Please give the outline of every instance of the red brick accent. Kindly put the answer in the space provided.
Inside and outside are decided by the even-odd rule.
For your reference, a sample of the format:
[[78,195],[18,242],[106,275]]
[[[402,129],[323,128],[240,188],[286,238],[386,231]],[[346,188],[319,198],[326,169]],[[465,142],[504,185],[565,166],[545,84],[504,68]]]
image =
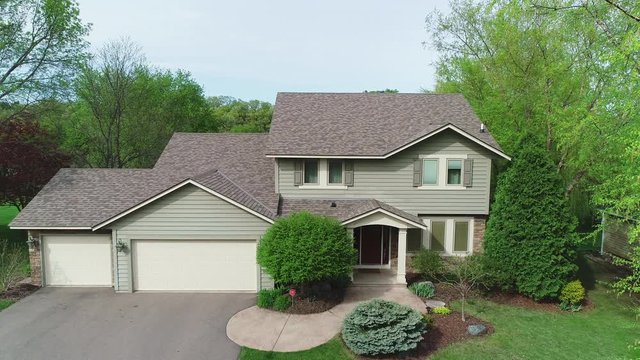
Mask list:
[[478,253],[483,251],[483,247],[484,237],[486,226],[486,217],[476,217],[474,218],[473,241],[473,252]]

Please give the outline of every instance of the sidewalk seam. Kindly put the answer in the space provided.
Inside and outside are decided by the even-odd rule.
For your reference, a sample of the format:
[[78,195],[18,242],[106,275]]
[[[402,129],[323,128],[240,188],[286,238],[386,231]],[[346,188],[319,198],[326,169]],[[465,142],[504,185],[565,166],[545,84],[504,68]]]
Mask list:
[[288,313],[287,318],[275,342],[274,343],[273,347],[272,347],[271,351],[273,351],[279,340],[291,316],[291,314],[289,314]]

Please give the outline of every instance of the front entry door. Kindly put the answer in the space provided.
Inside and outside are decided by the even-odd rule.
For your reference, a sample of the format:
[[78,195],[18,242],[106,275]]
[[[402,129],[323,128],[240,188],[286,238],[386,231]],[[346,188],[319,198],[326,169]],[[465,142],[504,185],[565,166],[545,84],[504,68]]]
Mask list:
[[380,265],[382,262],[382,226],[365,226],[362,230],[361,255],[361,264],[366,265]]

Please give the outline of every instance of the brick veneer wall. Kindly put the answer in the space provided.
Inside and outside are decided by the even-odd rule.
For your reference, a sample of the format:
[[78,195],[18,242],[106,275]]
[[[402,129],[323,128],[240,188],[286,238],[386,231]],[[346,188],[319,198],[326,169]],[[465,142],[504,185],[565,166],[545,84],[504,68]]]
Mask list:
[[40,238],[40,233],[36,231],[29,231],[28,236],[30,240],[34,241],[33,245],[30,246],[29,251],[29,258],[31,270],[31,283],[35,285],[42,286],[42,263]]
[[473,242],[473,252],[478,253],[483,251],[484,236],[486,227],[486,217],[474,217]]

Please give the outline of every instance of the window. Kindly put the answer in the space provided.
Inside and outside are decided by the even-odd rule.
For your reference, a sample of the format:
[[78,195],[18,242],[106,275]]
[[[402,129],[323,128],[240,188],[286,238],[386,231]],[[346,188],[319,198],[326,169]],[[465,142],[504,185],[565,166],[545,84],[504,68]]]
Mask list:
[[318,182],[318,161],[316,160],[306,160],[304,163],[304,183],[307,184],[317,184]]
[[454,232],[454,241],[453,252],[464,252],[468,251],[469,226],[469,221],[455,221]]
[[329,178],[328,180],[329,184],[342,184],[343,182],[343,163],[342,161],[330,160],[328,166]]
[[460,185],[462,176],[462,160],[447,160],[447,185]]
[[423,185],[437,185],[438,181],[438,159],[425,159],[423,162],[423,179],[422,181]]
[[473,236],[471,232],[473,225],[473,219],[469,218],[436,218],[434,219],[424,219],[425,225],[426,223],[429,230],[424,232],[425,235],[424,240],[425,246],[434,251],[443,253],[446,255],[465,255],[471,253],[472,247],[470,244]]
[[446,221],[431,221],[431,250],[442,252],[446,251],[445,250],[445,235]]

